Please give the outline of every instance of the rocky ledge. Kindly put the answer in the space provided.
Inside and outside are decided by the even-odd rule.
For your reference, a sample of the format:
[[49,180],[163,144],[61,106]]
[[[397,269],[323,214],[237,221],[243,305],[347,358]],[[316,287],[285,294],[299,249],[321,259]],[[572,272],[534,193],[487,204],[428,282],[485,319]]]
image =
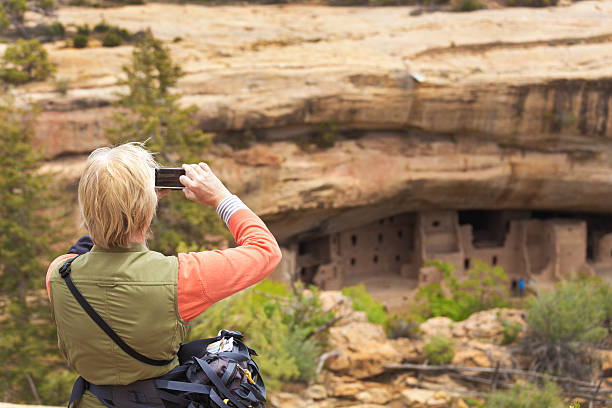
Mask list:
[[[327,354],[325,367],[314,383],[300,393],[274,393],[271,398],[271,405],[275,407],[290,408],[314,407],[319,408],[345,407],[362,408],[402,407],[425,408],[444,407],[463,408],[468,406],[463,399],[486,394],[492,387],[487,383],[494,375],[490,372],[487,378],[476,376],[474,372],[467,371],[462,375],[452,372],[446,374],[416,370],[394,371],[388,367],[401,363],[410,363],[418,367],[428,367],[424,346],[433,336],[443,336],[453,341],[455,352],[450,365],[471,369],[527,369],[530,361],[528,357],[517,354],[516,341],[509,345],[502,345],[504,329],[502,322],[519,327],[518,340],[523,335],[526,327],[524,312],[516,309],[494,309],[475,313],[463,322],[452,322],[447,318],[433,318],[420,325],[421,336],[417,339],[399,338],[389,340],[381,327],[368,322],[364,312],[353,311],[351,300],[342,296],[338,291],[321,292],[321,300],[324,308],[336,307],[338,315],[345,316],[330,330],[329,343],[333,351]],[[612,352],[600,351],[604,370],[612,366]]]

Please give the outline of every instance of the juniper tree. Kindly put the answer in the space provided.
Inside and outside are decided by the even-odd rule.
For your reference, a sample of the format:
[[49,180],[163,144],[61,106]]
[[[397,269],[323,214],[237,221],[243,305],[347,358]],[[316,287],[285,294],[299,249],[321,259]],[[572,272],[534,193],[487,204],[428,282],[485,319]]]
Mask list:
[[[106,130],[110,142],[116,144],[133,141],[145,142],[150,150],[159,153],[158,161],[167,166],[177,166],[184,162],[198,162],[202,160],[206,149],[210,143],[210,135],[199,129],[195,115],[198,107],[192,106],[185,108],[179,106],[178,101],[181,95],[173,90],[183,73],[179,65],[173,62],[168,49],[148,30],[134,49],[130,64],[123,67],[125,78],[117,81],[128,89],[128,93],[121,95],[117,103],[118,111],[113,117],[111,127]],[[181,194],[175,192],[168,197],[161,200],[157,218],[153,224],[154,238],[151,242],[153,248],[165,253],[180,251],[204,249],[207,244],[217,244],[227,236],[214,211],[186,200]]]
[[2,371],[0,378],[0,399],[14,402],[61,403],[67,372],[57,350],[55,328],[51,321],[44,286],[46,264],[51,257],[50,244],[54,239],[58,226],[52,221],[57,203],[50,190],[52,175],[40,172],[42,155],[31,147],[36,113],[33,109],[18,107],[10,97],[4,96],[0,101],[0,364]]
[[35,80],[44,80],[48,78],[55,72],[56,68],[49,60],[47,50],[36,40],[28,40],[18,39],[15,44],[9,46],[5,51],[0,66],[0,78],[8,83],[17,84],[21,84]]
[[28,10],[44,14],[48,14],[54,7],[54,0],[37,0],[33,1],[21,0],[0,0],[0,30],[6,29],[11,25],[22,31],[25,20],[25,12]]

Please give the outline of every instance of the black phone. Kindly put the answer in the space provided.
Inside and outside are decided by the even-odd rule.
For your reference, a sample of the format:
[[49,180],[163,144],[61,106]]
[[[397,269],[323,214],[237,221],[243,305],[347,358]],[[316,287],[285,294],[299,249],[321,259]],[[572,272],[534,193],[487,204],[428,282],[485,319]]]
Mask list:
[[179,180],[180,175],[185,175],[185,171],[183,168],[167,167],[161,167],[155,169],[155,188],[164,189],[184,189],[185,187]]

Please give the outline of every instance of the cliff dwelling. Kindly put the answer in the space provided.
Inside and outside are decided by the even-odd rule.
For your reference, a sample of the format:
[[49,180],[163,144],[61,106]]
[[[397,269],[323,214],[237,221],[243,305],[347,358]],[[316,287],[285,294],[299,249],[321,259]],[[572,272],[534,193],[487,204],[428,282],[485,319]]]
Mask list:
[[435,267],[423,265],[430,260],[450,261],[461,275],[472,268],[475,260],[483,261],[493,266],[502,266],[511,281],[520,279],[543,288],[578,273],[598,275],[612,281],[612,217],[600,215],[535,211],[494,211],[470,210],[466,211],[442,211],[402,213],[359,226],[321,236],[304,239],[289,245],[285,254],[285,272],[296,278],[328,290],[363,283],[378,300],[385,301],[389,309],[400,309],[409,301],[414,290],[420,286],[441,281],[440,273]]

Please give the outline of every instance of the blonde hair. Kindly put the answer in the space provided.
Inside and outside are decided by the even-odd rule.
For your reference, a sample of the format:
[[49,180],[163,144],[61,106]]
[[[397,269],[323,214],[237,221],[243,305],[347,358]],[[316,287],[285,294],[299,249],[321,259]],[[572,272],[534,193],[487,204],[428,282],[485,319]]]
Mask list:
[[135,237],[147,235],[157,204],[157,197],[154,186],[153,168],[158,167],[151,153],[144,149],[140,143],[128,143],[112,148],[100,148],[91,153],[87,160],[86,167],[80,180],[78,190],[79,209],[84,223],[89,232],[94,243],[104,248],[119,247],[127,248]]

